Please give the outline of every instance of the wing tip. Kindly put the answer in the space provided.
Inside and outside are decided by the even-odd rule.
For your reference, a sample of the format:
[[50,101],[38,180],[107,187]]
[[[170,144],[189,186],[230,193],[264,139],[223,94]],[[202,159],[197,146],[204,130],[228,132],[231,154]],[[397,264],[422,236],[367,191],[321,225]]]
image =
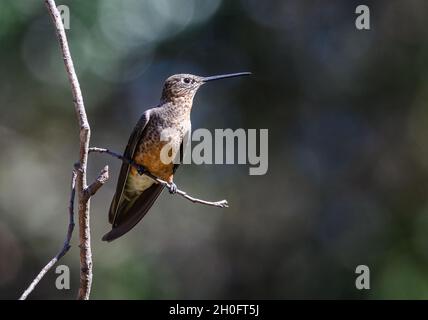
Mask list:
[[110,242],[124,235],[130,231],[146,214],[152,206],[155,201],[165,186],[158,184],[153,184],[139,196],[137,200],[133,203],[130,209],[126,209],[126,214],[123,219],[114,223],[112,229],[102,237],[102,241]]
[[112,239],[111,235],[111,231],[107,233],[102,237],[102,239],[101,240],[106,242],[110,242],[114,240],[115,239]]

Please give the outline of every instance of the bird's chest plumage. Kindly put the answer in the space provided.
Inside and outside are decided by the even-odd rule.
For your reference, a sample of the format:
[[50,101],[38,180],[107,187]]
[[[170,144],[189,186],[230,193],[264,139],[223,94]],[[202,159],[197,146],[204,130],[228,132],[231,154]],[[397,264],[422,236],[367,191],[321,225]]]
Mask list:
[[[189,118],[179,114],[177,115],[165,113],[163,114],[155,115],[148,124],[140,141],[134,156],[134,161],[148,169],[151,173],[164,180],[171,181],[174,167],[174,160],[180,150],[180,146],[187,131],[190,127],[190,122]],[[131,172],[131,174],[139,174],[136,172]]]

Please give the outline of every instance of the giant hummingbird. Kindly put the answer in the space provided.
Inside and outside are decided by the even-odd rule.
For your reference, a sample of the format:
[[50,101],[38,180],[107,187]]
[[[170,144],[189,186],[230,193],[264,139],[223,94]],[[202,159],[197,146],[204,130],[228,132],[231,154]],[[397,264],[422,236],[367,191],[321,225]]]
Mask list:
[[[171,186],[175,186],[173,178],[179,164],[173,161],[177,154],[182,155],[183,139],[190,130],[191,126],[190,115],[195,94],[202,85],[210,81],[252,74],[248,72],[236,73],[206,77],[202,77],[189,74],[177,74],[166,79],[163,89],[160,103],[156,106],[145,111],[134,128],[124,152],[124,158],[129,159],[138,165],[143,167],[152,175],[168,182]],[[109,211],[109,221],[112,225],[112,230],[102,237],[103,241],[112,241],[122,236],[134,227],[145,215],[163,190],[165,186],[160,184],[151,177],[140,172],[128,162],[123,161],[121,168],[116,189]],[[166,161],[161,155],[163,148],[168,143],[168,153],[170,161]],[[173,133],[168,140],[162,139],[162,134],[167,128]]]

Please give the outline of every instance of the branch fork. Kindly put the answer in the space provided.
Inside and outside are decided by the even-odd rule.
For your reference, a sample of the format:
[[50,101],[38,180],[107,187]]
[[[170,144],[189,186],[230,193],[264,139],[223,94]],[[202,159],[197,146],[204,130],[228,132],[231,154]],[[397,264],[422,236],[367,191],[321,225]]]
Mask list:
[[80,300],[85,300],[89,299],[92,282],[92,256],[90,240],[90,223],[89,219],[90,205],[90,199],[108,179],[108,167],[105,167],[98,178],[88,188],[87,183],[87,168],[88,152],[90,140],[90,126],[87,117],[79,82],[72,59],[62,19],[54,0],[45,0],[45,4],[54,25],[72,94],[72,98],[79,126],[79,159],[78,166],[74,168],[72,176],[72,187],[69,211],[70,220],[67,235],[63,247],[59,252],[40,272],[20,298],[22,300],[26,299],[38,283],[43,277],[61,257],[65,255],[70,248],[70,241],[74,227],[74,198],[77,190],[78,200],[78,215],[80,259],[80,284],[77,298]]
[[[62,248],[55,257],[51,259],[47,265],[43,268],[18,300],[25,300],[28,296],[35,288],[40,281],[45,275],[56,263],[60,259],[70,250],[70,243],[75,224],[74,221],[74,202],[76,191],[76,181],[79,174],[83,174],[82,168],[79,162],[76,162],[72,171],[71,188],[71,193],[69,203],[69,224],[67,234]],[[176,185],[163,180],[150,173],[144,166],[137,164],[134,161],[108,149],[93,147],[88,149],[88,153],[96,152],[97,153],[104,153],[116,158],[135,167],[140,175],[145,174],[157,182],[165,186],[169,190],[171,194],[176,194],[185,198],[194,203],[198,203],[210,206],[224,208],[228,207],[228,201],[224,200],[212,202],[192,197],[185,192],[177,188]],[[83,191],[83,200],[87,202],[109,179],[109,169],[107,164],[101,171],[98,177],[88,186]],[[81,266],[81,272],[86,274],[92,269],[87,266]],[[82,251],[82,243],[78,246]]]

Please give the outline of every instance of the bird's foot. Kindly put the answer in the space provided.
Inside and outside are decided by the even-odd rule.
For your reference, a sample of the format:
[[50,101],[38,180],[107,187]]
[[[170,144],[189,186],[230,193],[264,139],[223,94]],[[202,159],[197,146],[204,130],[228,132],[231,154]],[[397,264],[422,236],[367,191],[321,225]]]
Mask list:
[[148,170],[144,169],[146,168],[140,165],[137,170],[138,174],[141,175],[145,174],[147,171]]
[[172,183],[169,183],[168,189],[170,194],[174,194],[176,193],[178,188],[177,187],[175,183],[174,182],[170,182]]

